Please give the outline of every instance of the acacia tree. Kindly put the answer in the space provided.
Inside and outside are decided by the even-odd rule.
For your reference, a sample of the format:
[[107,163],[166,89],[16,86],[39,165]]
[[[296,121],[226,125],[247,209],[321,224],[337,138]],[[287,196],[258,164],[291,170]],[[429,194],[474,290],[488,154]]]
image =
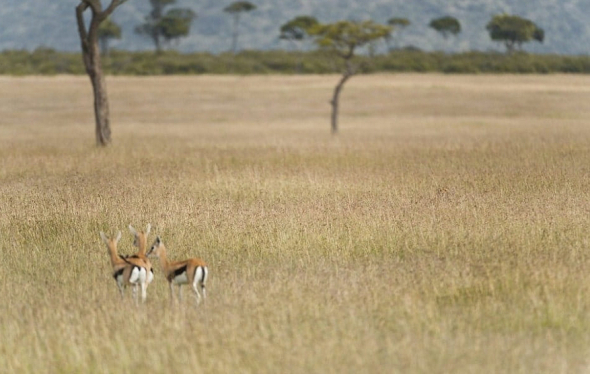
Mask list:
[[105,56],[107,56],[109,52],[109,41],[112,39],[121,39],[121,27],[109,18],[99,26],[98,33],[99,44],[101,53]]
[[157,53],[161,53],[163,40],[169,42],[187,36],[190,31],[190,26],[197,15],[190,8],[173,8],[163,12],[168,5],[176,4],[176,0],[149,0],[152,7],[151,11],[145,18],[145,22],[135,28],[135,32],[151,39],[154,44]]
[[446,39],[451,35],[458,35],[461,31],[461,26],[459,22],[456,18],[450,16],[446,16],[441,18],[433,19],[429,24],[429,26],[442,35]]
[[225,12],[233,16],[232,46],[231,47],[232,53],[235,54],[237,50],[237,44],[239,33],[239,23],[240,15],[243,13],[252,11],[256,9],[255,5],[247,1],[237,1],[224,8],[224,12]]
[[533,22],[529,20],[515,15],[502,14],[493,16],[486,26],[492,40],[504,43],[508,54],[513,53],[516,48],[521,49],[523,44],[533,40],[535,40],[541,43],[544,41],[544,30],[540,28]]
[[[302,48],[302,44],[312,37],[309,34],[309,30],[319,23],[315,17],[309,16],[298,16],[291,20],[281,26],[279,38],[283,40],[289,41],[295,45],[299,52]],[[299,57],[297,61],[296,68],[297,72],[301,72],[301,58]]]
[[327,50],[333,55],[338,57],[344,61],[344,66],[342,72],[342,76],[335,88],[332,99],[330,103],[332,107],[331,124],[331,131],[333,135],[338,134],[338,120],[339,96],[346,81],[359,72],[360,65],[354,62],[355,52],[357,49],[387,36],[391,31],[391,26],[380,25],[372,21],[354,22],[356,21],[339,21],[331,24],[319,24],[309,30],[309,33],[315,37],[315,42],[319,47]]
[[[395,39],[395,49],[399,48],[399,36],[403,31],[407,27],[412,23],[408,19],[395,17],[389,19],[386,23],[392,27],[392,32],[386,37],[386,41],[388,42],[393,39]],[[393,36],[395,33],[396,37]]]
[[446,42],[450,35],[454,36],[458,35],[461,31],[461,25],[459,21],[455,18],[450,16],[447,16],[435,19],[434,19],[429,23],[429,27],[433,28],[437,32],[442,35],[445,40]]
[[177,41],[182,37],[186,37],[189,33],[191,24],[197,16],[191,9],[185,8],[176,8],[170,10],[165,14],[160,23],[162,35],[167,42]]
[[309,16],[298,16],[291,20],[281,26],[279,39],[287,40],[295,44],[302,43],[306,40],[310,38],[309,31],[312,27],[316,26],[319,22],[315,17]]
[[[98,41],[99,27],[114,11],[117,7],[128,0],[111,0],[110,4],[104,10],[100,0],[81,0],[76,9],[76,15],[79,35],[81,42],[82,56],[85,68],[92,84],[94,100],[95,124],[96,141],[98,146],[107,146],[111,141],[111,135],[108,99],[106,87],[106,82],[102,70]],[[83,13],[89,9],[91,14],[89,26],[87,28]]]

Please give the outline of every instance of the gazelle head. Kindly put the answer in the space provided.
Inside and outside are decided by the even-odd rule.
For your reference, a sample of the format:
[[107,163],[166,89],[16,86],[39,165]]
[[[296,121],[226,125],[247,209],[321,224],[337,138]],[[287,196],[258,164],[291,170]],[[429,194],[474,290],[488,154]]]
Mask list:
[[164,245],[160,237],[158,236],[152,245],[149,249],[147,253],[148,257],[160,257],[161,255],[162,250],[164,249]]
[[109,238],[105,233],[101,231],[100,235],[103,241],[109,249],[115,249],[116,251],[117,245],[118,243],[121,238],[121,231],[118,231],[117,236],[113,238]]
[[134,237],[134,240],[133,245],[139,248],[141,248],[143,242],[144,248],[147,246],[147,238],[151,229],[151,224],[148,223],[145,232],[143,231],[139,231],[139,232],[131,225],[128,226],[129,229],[131,233]]

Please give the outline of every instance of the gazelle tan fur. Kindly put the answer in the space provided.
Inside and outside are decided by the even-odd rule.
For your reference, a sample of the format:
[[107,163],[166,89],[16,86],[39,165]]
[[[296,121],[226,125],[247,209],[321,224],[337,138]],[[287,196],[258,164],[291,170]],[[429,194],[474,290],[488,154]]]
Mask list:
[[182,261],[169,262],[167,258],[166,249],[164,244],[158,235],[147,256],[159,257],[160,263],[165,276],[169,283],[171,303],[174,303],[174,295],[173,284],[178,285],[178,294],[179,302],[182,298],[181,287],[184,284],[191,284],[197,304],[202,300],[197,286],[200,286],[204,300],[206,296],[205,284],[208,276],[208,271],[206,263],[202,259],[192,258]]
[[147,268],[145,262],[138,258],[129,258],[127,259],[119,255],[117,251],[117,245],[121,237],[121,233],[120,230],[115,238],[109,238],[101,230],[100,236],[107,247],[113,269],[113,276],[116,282],[122,297],[124,297],[124,291],[127,286],[133,286],[133,297],[137,303],[137,287],[141,287],[141,297],[143,302],[145,301],[147,292]]
[[134,237],[133,245],[138,247],[138,252],[132,256],[128,256],[127,259],[132,258],[138,258],[144,260],[147,266],[147,284],[149,285],[153,280],[153,270],[151,262],[148,258],[146,253],[147,247],[147,238],[151,229],[151,224],[148,223],[145,231],[138,231],[131,225],[127,226]]

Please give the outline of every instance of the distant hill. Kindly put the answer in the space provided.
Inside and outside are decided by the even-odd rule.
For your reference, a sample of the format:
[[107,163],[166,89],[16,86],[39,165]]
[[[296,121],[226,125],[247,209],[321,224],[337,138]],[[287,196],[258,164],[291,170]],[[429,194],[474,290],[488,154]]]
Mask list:
[[[344,19],[371,19],[383,23],[392,17],[406,17],[413,23],[404,32],[401,45],[410,45],[425,50],[450,50],[455,51],[478,50],[502,50],[501,46],[491,41],[484,27],[492,15],[504,12],[529,18],[545,30],[546,38],[544,44],[532,43],[526,46],[527,50],[538,53],[587,54],[590,50],[590,3],[586,0],[423,0],[419,1],[397,0],[293,0],[285,2],[274,0],[251,0],[259,9],[242,17],[239,45],[241,49],[277,49],[290,47],[277,38],[279,26],[297,15],[313,15],[324,23]],[[42,46],[64,51],[75,51],[79,49],[74,10],[78,0],[2,0],[0,11],[0,50],[13,49],[33,49]],[[230,48],[230,17],[221,10],[232,1],[206,0],[178,0],[176,5],[192,8],[198,15],[190,36],[182,40],[176,48],[182,51],[202,51],[221,52]],[[123,27],[123,39],[112,43],[113,48],[132,50],[144,50],[153,48],[149,41],[135,34],[133,30],[136,25],[142,22],[149,9],[149,2],[145,0],[130,0],[115,11],[113,19]],[[427,26],[430,20],[445,15],[455,16],[461,22],[463,30],[459,37],[446,42]]]

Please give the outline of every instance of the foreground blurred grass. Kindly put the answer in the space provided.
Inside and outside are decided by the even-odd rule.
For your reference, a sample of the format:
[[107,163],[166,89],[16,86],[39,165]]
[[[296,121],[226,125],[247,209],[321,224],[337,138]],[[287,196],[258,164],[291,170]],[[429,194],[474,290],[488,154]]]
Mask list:
[[[590,136],[589,117],[590,78],[561,76],[527,77],[404,75],[354,78],[344,92],[341,137],[330,140],[326,104],[336,77],[276,77],[118,78],[109,81],[113,108],[114,145],[107,149],[94,149],[88,84],[84,78],[0,78],[0,129],[0,367],[9,372],[295,372],[512,372],[586,372],[590,345],[590,257],[588,253]],[[131,253],[132,237],[124,229],[130,222],[137,227],[150,222],[165,242],[173,259],[200,256],[210,264],[209,299],[203,308],[194,309],[186,296],[183,308],[169,309],[167,286],[159,271],[148,293],[148,303],[140,308],[119,300],[98,231],[124,230],[120,252]]]

